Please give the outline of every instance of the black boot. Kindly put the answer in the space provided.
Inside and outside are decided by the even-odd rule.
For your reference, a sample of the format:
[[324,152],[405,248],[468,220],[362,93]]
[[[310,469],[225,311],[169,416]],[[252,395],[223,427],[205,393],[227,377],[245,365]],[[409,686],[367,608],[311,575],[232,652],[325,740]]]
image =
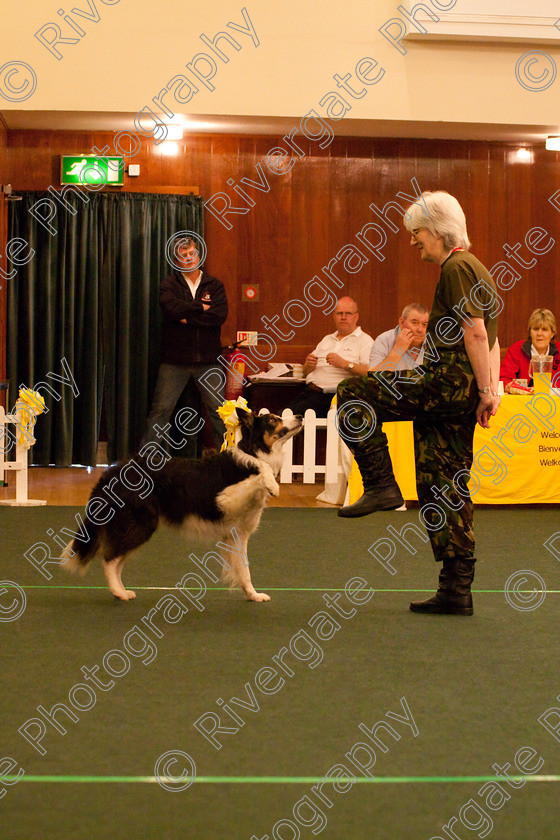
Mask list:
[[345,517],[358,517],[367,515],[376,511],[392,510],[402,506],[404,501],[397,483],[394,478],[391,460],[387,447],[385,446],[365,455],[355,456],[362,476],[364,492],[361,498],[353,504],[339,509],[338,516]]
[[443,566],[440,573],[438,590],[434,596],[423,601],[413,601],[410,605],[410,611],[432,614],[473,615],[473,605],[471,591],[471,585],[474,578],[474,570],[475,558],[468,557],[443,560]]

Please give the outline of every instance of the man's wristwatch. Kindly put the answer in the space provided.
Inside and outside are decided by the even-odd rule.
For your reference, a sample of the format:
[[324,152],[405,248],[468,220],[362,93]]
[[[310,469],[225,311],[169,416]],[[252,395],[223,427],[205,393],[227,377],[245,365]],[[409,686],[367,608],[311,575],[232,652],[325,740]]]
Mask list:
[[490,386],[486,386],[485,388],[480,389],[479,387],[478,392],[478,393],[483,394],[487,394],[491,393],[491,388]]
[[351,361],[348,365],[348,370],[353,370],[353,369],[355,366],[356,365],[352,362]]

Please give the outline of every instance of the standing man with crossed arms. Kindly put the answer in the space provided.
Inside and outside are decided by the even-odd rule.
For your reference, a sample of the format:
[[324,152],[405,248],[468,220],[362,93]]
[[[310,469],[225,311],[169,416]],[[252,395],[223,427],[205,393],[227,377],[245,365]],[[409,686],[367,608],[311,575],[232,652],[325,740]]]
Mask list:
[[[226,428],[216,410],[223,402],[221,387],[207,386],[206,381],[216,371],[213,381],[223,376],[218,359],[221,352],[221,327],[228,314],[227,296],[222,282],[202,269],[196,242],[186,237],[177,247],[178,262],[173,273],[162,281],[160,287],[160,305],[163,315],[161,360],[151,409],[140,448],[162,436],[171,444],[168,433],[169,421],[184,388],[192,379],[206,407],[212,426],[216,449],[220,448]],[[203,422],[200,417],[197,427],[190,435],[199,430]]]

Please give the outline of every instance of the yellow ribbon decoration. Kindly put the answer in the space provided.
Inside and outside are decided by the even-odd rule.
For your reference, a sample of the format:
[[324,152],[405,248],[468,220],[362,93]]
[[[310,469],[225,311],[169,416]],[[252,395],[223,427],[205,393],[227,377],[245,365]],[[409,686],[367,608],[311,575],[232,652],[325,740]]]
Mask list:
[[226,427],[226,431],[224,435],[224,440],[220,452],[235,445],[235,434],[240,422],[236,412],[236,408],[242,408],[250,412],[247,401],[244,397],[238,397],[235,401],[231,400],[227,400],[216,410]]
[[18,444],[28,450],[36,441],[32,433],[37,416],[45,411],[46,406],[42,395],[38,392],[28,388],[21,388],[15,406],[19,431]]

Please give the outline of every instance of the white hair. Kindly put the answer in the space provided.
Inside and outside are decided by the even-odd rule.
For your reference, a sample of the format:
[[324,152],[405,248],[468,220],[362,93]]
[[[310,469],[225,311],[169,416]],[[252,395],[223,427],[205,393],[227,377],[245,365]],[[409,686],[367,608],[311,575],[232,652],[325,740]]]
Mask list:
[[423,304],[414,302],[405,306],[401,314],[402,319],[406,319],[411,311],[417,311],[420,315],[424,315],[429,314],[429,311]]
[[422,192],[420,199],[408,208],[403,218],[405,228],[411,232],[426,229],[434,235],[442,237],[445,248],[450,249],[458,247],[468,250],[471,244],[468,238],[465,215],[457,199],[445,191]]

